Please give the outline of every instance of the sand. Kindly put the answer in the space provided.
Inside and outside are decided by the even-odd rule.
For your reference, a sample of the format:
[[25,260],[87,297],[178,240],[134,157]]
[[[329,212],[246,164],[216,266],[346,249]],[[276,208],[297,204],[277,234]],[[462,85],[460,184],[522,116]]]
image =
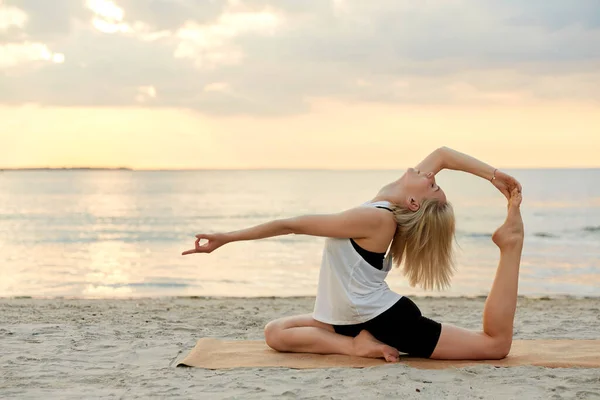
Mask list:
[[[462,399],[600,399],[600,369],[553,369],[538,367],[499,368],[484,366],[445,370],[418,370],[399,364],[363,369],[296,370],[277,368],[259,368],[216,371],[175,367],[176,362],[192,349],[197,339],[206,336],[233,339],[261,339],[263,326],[271,319],[282,316],[311,312],[314,298],[209,299],[176,298],[171,299],[99,300],[35,299],[0,299],[0,398],[152,398],[253,399],[277,398],[328,399],[376,399],[380,398],[427,399],[455,398]],[[515,339],[545,338],[600,339],[600,299],[521,299],[515,323]],[[426,316],[473,329],[480,329],[484,298],[413,298]]]

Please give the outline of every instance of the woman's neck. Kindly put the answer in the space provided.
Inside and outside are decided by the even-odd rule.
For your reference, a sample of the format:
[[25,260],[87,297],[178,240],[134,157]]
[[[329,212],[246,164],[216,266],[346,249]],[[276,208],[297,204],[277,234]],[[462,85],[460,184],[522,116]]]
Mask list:
[[397,181],[391,183],[384,186],[372,200],[372,202],[381,201],[385,201],[389,202],[393,204],[401,204],[402,193],[401,188]]

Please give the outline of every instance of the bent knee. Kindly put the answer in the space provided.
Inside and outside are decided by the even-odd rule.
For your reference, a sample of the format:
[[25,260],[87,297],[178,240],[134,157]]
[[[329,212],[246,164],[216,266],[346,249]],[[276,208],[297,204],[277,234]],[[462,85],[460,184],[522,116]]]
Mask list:
[[280,338],[280,334],[282,330],[281,324],[277,320],[267,323],[264,329],[264,334],[265,340],[267,345],[273,349],[278,351],[282,350],[282,347]]
[[498,360],[507,357],[510,352],[512,344],[512,338],[493,338],[490,346],[488,350],[489,354],[488,355],[489,359],[493,359]]

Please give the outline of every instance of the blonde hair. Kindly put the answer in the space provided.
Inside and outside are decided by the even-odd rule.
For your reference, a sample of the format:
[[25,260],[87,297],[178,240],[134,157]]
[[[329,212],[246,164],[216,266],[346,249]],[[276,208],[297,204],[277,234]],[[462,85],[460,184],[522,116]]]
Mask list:
[[455,232],[455,219],[452,206],[448,203],[443,203],[436,199],[425,199],[417,211],[395,205],[393,207],[394,216],[398,225],[391,247],[392,257],[397,268],[403,263],[403,273],[407,278],[411,286],[419,285],[426,290],[448,288],[455,269],[453,250],[453,240]]

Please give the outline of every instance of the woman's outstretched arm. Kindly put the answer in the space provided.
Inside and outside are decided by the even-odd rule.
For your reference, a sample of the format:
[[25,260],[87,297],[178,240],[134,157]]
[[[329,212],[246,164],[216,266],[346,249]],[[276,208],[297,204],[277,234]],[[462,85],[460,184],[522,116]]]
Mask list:
[[446,147],[440,147],[433,152],[417,165],[417,169],[426,172],[432,172],[436,174],[443,169],[457,170],[473,174],[490,181],[508,198],[510,198],[510,193],[515,186],[521,192],[521,184],[515,179],[509,175],[471,156]]
[[[182,255],[197,253],[209,253],[225,244],[238,241],[256,240],[271,237],[292,234],[300,234],[338,238],[363,238],[370,237],[380,232],[382,224],[389,224],[389,218],[380,210],[370,207],[359,207],[336,214],[318,215],[308,215],[285,219],[276,220],[245,229],[226,233],[206,234],[196,234],[195,248],[182,253]],[[201,246],[198,242],[203,239],[209,241]]]

